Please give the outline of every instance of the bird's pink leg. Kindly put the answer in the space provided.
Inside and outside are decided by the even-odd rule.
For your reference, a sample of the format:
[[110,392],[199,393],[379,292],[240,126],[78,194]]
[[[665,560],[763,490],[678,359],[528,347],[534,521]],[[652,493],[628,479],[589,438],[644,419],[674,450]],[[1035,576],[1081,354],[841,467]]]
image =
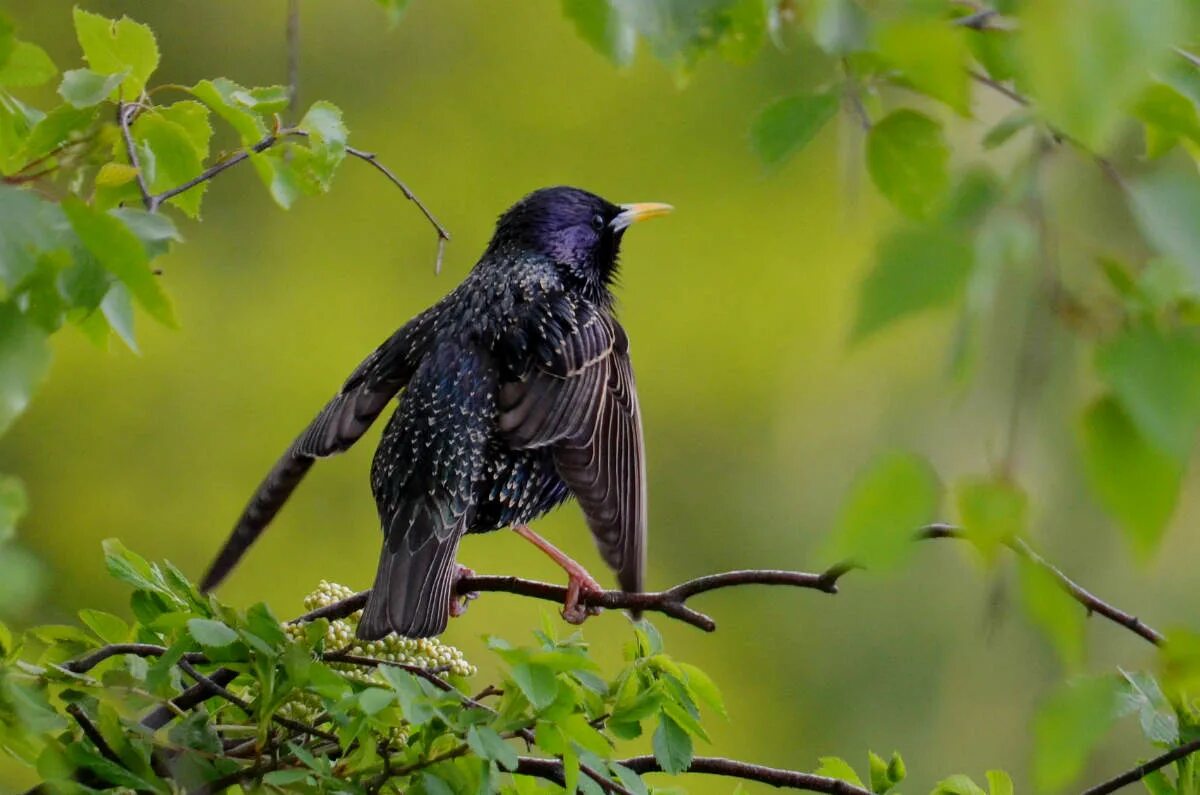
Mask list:
[[456,618],[466,613],[469,606],[469,602],[479,596],[474,592],[463,594],[457,594],[457,582],[463,578],[474,576],[476,572],[468,567],[456,563],[457,570],[454,579],[455,586],[451,590],[449,616]]
[[516,533],[536,546],[566,571],[568,578],[567,592],[562,613],[564,619],[570,624],[582,624],[589,615],[597,615],[600,611],[598,607],[580,605],[579,598],[582,593],[598,594],[603,592],[603,588],[584,567],[525,525],[518,524],[511,527]]

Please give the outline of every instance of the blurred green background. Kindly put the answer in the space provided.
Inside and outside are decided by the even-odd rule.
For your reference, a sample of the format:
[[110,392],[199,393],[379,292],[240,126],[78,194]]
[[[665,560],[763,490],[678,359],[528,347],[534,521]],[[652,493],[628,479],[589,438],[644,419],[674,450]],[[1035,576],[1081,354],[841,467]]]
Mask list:
[[[58,335],[52,377],[3,445],[0,468],[25,478],[32,506],[20,537],[45,562],[46,598],[17,622],[67,621],[82,606],[126,612],[125,591],[102,571],[99,541],[114,535],[149,558],[167,557],[198,577],[260,478],[359,360],[397,326],[453,287],[480,254],[499,212],[531,189],[565,182],[619,201],[670,201],[678,212],[630,233],[624,246],[620,313],[632,339],[650,461],[650,588],[733,567],[817,568],[840,500],[859,468],[881,449],[904,448],[927,454],[945,477],[986,472],[1003,448],[1023,308],[996,313],[973,382],[958,386],[946,375],[953,316],[929,314],[856,347],[847,343],[858,288],[876,238],[896,222],[860,174],[861,133],[845,114],[781,172],[767,174],[747,146],[748,121],[766,101],[815,79],[803,47],[769,48],[749,66],[706,59],[685,86],[644,52],[630,69],[617,70],[579,38],[556,2],[502,3],[417,0],[394,31],[370,2],[302,0],[301,104],[325,97],[343,107],[354,145],[379,153],[454,233],[441,276],[433,275],[434,235],[401,194],[362,163],[345,164],[331,193],[280,212],[248,169],[232,171],[211,185],[203,224],[183,223],[187,243],[159,262],[184,324],[177,333],[144,323],[141,358],[118,347],[100,357],[76,331]],[[1027,792],[1032,712],[1060,673],[1051,650],[1012,605],[1009,570],[986,571],[965,546],[924,544],[900,574],[853,573],[838,596],[756,587],[719,592],[695,600],[721,624],[715,636],[658,620],[673,654],[706,668],[723,688],[732,719],[710,722],[713,745],[696,750],[804,770],[835,753],[863,768],[867,750],[904,752],[914,792],[949,772],[1005,768]],[[1019,477],[1034,499],[1034,534],[1049,557],[1101,595],[1165,628],[1182,621],[1198,599],[1195,477],[1156,560],[1138,567],[1084,491],[1074,453],[1073,410],[1092,388],[1066,335],[1047,330],[1042,387],[1028,403],[1021,427]],[[380,537],[367,474],[378,426],[353,452],[319,465],[220,594],[234,605],[266,600],[281,617],[300,612],[300,600],[322,577],[363,589],[373,575]],[[219,74],[253,86],[284,80],[284,2],[86,2],[79,5],[114,17],[124,12],[154,27],[164,53],[158,81],[186,83]],[[1093,173],[1066,158],[1053,162],[1068,268],[1070,243],[1100,236],[1118,247],[1126,229],[1107,206],[1093,206]],[[523,642],[550,604],[487,594],[446,635],[479,661],[485,632]],[[561,579],[553,565],[511,533],[469,538],[460,560],[481,572]],[[22,35],[43,45],[60,65],[79,60],[67,1],[4,2]],[[1091,622],[1088,658],[1096,670],[1146,665],[1150,648],[1116,627]],[[559,510],[537,528],[599,573],[604,570],[574,505]],[[1125,724],[1096,756],[1088,780],[1117,772],[1150,749]],[[624,617],[609,613],[584,627],[602,659],[615,659],[629,634]],[[0,791],[18,791],[29,781],[0,761]],[[728,781],[689,779],[697,792],[728,792]],[[995,119],[989,101],[978,97],[979,116]]]

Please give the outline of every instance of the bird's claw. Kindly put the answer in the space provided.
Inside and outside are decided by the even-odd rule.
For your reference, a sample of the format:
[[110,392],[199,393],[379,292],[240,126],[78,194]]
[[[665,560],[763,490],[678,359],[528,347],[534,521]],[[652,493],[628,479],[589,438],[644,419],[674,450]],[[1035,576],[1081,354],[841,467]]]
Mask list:
[[451,592],[449,613],[451,617],[456,618],[465,614],[469,606],[469,602],[479,597],[478,592],[470,592],[459,594],[457,590],[457,586],[460,580],[466,577],[473,577],[476,573],[473,569],[456,563],[457,568]]
[[568,623],[575,625],[581,625],[590,616],[597,615],[601,612],[601,608],[594,605],[586,605],[580,603],[581,596],[602,594],[605,589],[595,580],[585,573],[580,576],[573,574],[569,575],[569,579],[566,596],[561,614]]

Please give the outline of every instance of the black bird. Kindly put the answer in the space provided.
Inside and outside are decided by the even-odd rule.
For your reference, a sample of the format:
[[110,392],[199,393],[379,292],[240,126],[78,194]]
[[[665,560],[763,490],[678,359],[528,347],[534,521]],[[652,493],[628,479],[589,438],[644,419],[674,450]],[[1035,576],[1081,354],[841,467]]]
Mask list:
[[392,632],[413,638],[439,634],[459,607],[452,590],[460,571],[454,559],[462,535],[511,527],[561,564],[570,578],[564,616],[577,623],[587,616],[578,603],[580,592],[601,589],[582,567],[526,526],[573,495],[579,501],[601,554],[627,592],[642,590],[646,539],[646,488],[643,434],[626,333],[614,317],[612,288],[623,234],[631,223],[670,212],[670,205],[651,203],[615,205],[589,192],[567,186],[535,190],[502,215],[486,251],[464,281],[440,302],[405,324],[363,361],[262,482],[201,584],[205,591],[218,585],[279,510],[316,459],[341,452],[357,441],[396,394],[403,391],[374,456],[370,478],[385,538],[375,581],[357,632],[360,638],[375,639]]

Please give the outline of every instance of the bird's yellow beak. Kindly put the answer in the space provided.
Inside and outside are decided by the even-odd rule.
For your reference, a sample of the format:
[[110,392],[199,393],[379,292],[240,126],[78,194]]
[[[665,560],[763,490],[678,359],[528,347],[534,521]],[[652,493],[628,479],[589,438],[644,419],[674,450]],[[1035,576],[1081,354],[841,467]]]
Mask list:
[[622,211],[609,224],[614,231],[620,231],[637,222],[668,214],[674,210],[673,205],[653,202],[622,204],[620,205]]

